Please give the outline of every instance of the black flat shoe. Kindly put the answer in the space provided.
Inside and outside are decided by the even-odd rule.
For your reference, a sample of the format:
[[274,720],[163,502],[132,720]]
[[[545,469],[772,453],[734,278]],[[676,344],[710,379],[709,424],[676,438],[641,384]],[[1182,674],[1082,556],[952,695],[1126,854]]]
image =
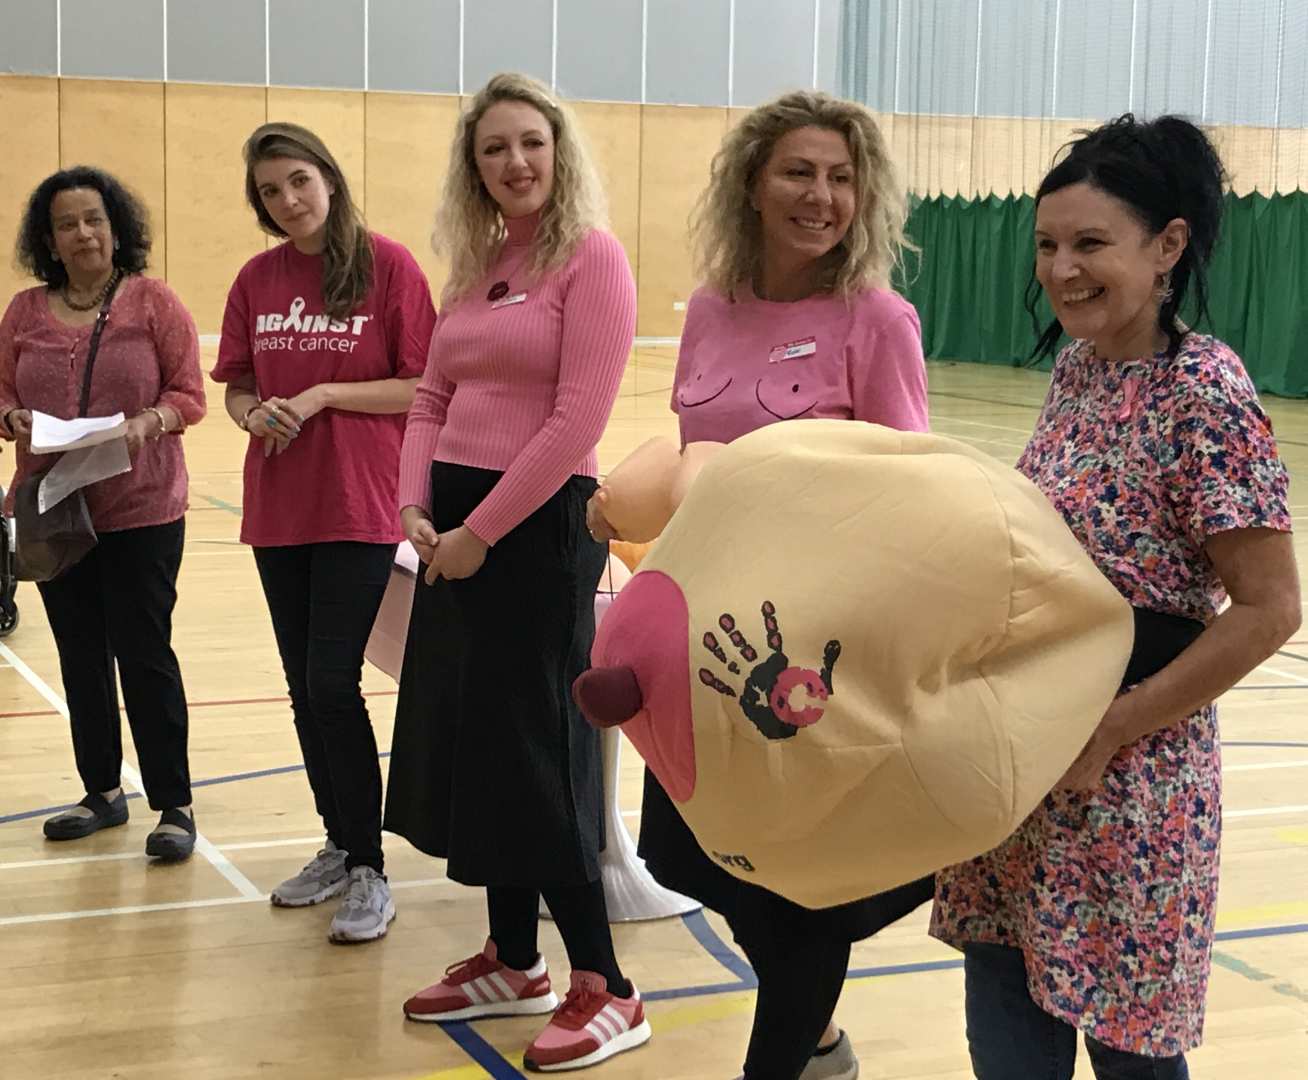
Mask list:
[[80,839],[106,828],[124,825],[129,819],[126,793],[121,791],[111,802],[98,793],[89,793],[77,804],[91,811],[92,817],[67,816],[64,811],[43,822],[43,831],[46,838],[57,841]]
[[186,834],[164,833],[158,831],[158,827],[148,835],[145,850],[147,855],[167,861],[179,861],[190,857],[194,849],[196,837],[196,828],[193,816],[173,807],[162,812],[159,826],[167,825],[185,829]]

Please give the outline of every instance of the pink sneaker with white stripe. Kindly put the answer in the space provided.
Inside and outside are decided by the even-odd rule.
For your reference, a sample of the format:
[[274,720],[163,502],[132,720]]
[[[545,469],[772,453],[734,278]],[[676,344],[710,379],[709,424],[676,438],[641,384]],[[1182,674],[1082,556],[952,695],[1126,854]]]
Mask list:
[[510,968],[498,961],[495,942],[488,939],[483,952],[450,967],[441,981],[417,993],[404,1003],[404,1012],[409,1019],[432,1022],[466,1020],[485,1017],[541,1014],[557,1009],[559,999],[551,989],[544,957],[539,956],[532,968],[522,971]]
[[645,1018],[640,995],[633,986],[630,998],[620,998],[607,991],[605,977],[593,972],[573,971],[567,997],[547,1026],[528,1048],[524,1056],[524,1066],[533,1071],[558,1071],[583,1068],[597,1064],[616,1054],[638,1047],[651,1039],[651,1027]]

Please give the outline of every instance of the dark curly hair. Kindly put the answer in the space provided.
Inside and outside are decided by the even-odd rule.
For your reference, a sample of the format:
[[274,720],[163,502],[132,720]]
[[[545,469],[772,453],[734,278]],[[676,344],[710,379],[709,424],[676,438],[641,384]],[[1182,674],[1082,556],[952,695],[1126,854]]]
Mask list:
[[[1046,175],[1035,196],[1036,207],[1045,196],[1082,181],[1122,202],[1152,236],[1158,234],[1172,219],[1183,218],[1189,227],[1188,244],[1171,272],[1170,295],[1159,307],[1158,325],[1169,341],[1168,356],[1175,356],[1185,335],[1176,316],[1193,286],[1195,316],[1208,317],[1207,267],[1219,236],[1227,175],[1216,149],[1199,127],[1181,117],[1168,115],[1149,121],[1138,121],[1129,112],[1071,142],[1067,156]],[[1064,329],[1056,319],[1043,327],[1037,306],[1041,291],[1033,269],[1026,291],[1026,305],[1039,339],[1031,356],[1041,358],[1053,354]]]
[[61,192],[75,188],[93,189],[99,192],[104,203],[113,237],[117,244],[112,256],[113,264],[125,273],[136,273],[146,268],[152,243],[147,213],[142,203],[117,179],[103,170],[87,166],[77,166],[54,173],[41,182],[29,198],[19,230],[16,245],[16,264],[51,288],[61,288],[68,280],[65,266],[53,257],[51,249],[52,232],[51,209],[54,198]]

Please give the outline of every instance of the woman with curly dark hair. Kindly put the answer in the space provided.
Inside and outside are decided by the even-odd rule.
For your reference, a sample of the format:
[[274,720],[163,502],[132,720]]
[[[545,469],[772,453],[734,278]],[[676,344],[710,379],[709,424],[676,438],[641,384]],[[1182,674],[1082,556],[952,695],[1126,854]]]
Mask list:
[[[0,323],[0,436],[17,441],[16,485],[37,471],[29,449],[34,411],[57,417],[125,415],[131,469],[82,489],[98,542],[77,564],[38,586],[58,650],[77,766],[86,794],[80,803],[46,820],[43,831],[50,840],[78,839],[129,819],[121,781],[122,751],[115,662],[150,807],[162,816],[146,843],[146,854],[171,860],[189,857],[196,843],[187,754],[188,716],[180,670],[171,645],[171,621],[183,545],[188,478],[179,435],[205,415],[205,403],[194,321],[175,294],[162,281],[142,276],[152,246],[145,210],[117,179],[96,168],[77,167],[54,173],[30,196],[17,241],[17,262],[41,283],[14,296]],[[4,510],[13,512],[12,493]]]

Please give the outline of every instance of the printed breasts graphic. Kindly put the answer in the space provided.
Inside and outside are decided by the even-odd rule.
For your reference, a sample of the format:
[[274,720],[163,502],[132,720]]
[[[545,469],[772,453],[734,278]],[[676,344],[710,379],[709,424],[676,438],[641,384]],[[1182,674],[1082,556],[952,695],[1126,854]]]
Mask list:
[[340,320],[323,313],[305,313],[306,302],[303,297],[296,297],[292,302],[288,313],[271,312],[257,314],[255,326],[254,352],[271,351],[284,351],[353,353],[372,315],[353,315]]
[[[790,739],[803,728],[817,723],[825,713],[823,704],[833,693],[832,672],[841,652],[840,642],[832,639],[825,644],[821,671],[791,665],[785,652],[775,606],[767,600],[760,607],[769,655],[751,669],[740,692],[708,667],[699,668],[699,681],[721,694],[737,699],[746,718],[769,740]],[[739,629],[732,614],[722,613],[717,624],[746,663],[754,664],[759,654]],[[741,675],[740,665],[728,657],[715,632],[704,633],[702,644],[731,675]]]

